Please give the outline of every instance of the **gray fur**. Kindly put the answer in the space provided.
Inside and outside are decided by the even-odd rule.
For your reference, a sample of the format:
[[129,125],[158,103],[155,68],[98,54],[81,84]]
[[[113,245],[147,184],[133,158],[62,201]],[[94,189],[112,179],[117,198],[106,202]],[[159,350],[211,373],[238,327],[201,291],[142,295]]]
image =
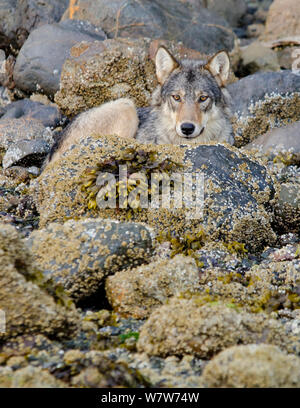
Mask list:
[[[73,145],[80,142],[80,138],[89,133],[96,133],[106,135],[116,135],[120,137],[132,137],[142,143],[159,144],[172,144],[205,143],[211,141],[234,143],[234,138],[230,118],[230,96],[223,84],[227,79],[229,71],[229,58],[225,52],[218,53],[208,61],[190,60],[176,61],[164,47],[159,47],[156,58],[156,73],[160,84],[152,95],[152,102],[150,107],[137,109],[131,100],[123,98],[99,106],[82,113],[75,118],[62,133],[53,146],[45,164],[54,161]],[[191,134],[186,135],[182,127],[187,124],[195,126]],[[174,97],[180,95],[180,103]],[[200,101],[199,97],[206,97],[205,101]]]
[[[205,67],[207,61],[187,60],[182,60],[178,68],[174,70],[164,84],[157,87],[152,96],[152,106],[148,108],[142,108],[138,109],[139,123],[136,139],[141,142],[146,143],[162,144],[167,143],[179,144],[201,142],[215,141],[226,142],[230,144],[234,144],[234,137],[230,119],[231,115],[230,103],[230,96],[225,87],[221,88],[212,74]],[[205,113],[209,114],[213,107],[217,116],[217,121],[215,121],[211,129],[205,129],[202,135],[196,138],[191,140],[178,136],[175,127],[169,126],[168,116],[172,109],[170,99],[171,95],[179,91],[185,92],[185,99],[189,104],[194,102],[196,93],[203,92],[209,96],[209,102],[201,107]]]

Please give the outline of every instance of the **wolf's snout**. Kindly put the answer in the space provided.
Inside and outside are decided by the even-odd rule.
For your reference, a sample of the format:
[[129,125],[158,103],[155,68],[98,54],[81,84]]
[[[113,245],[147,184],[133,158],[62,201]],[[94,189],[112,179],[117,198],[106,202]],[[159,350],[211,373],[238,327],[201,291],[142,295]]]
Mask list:
[[191,123],[183,123],[181,126],[181,130],[184,135],[189,136],[193,134],[195,130],[195,125]]

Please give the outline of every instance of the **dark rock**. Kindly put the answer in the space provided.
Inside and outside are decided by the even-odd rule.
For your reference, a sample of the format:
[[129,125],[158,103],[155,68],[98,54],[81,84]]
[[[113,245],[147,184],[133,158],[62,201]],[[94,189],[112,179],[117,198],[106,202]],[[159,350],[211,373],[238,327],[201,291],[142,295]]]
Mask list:
[[[72,17],[79,19],[86,20],[103,28],[107,33],[109,38],[124,37],[136,38],[140,37],[159,38],[175,41],[182,41],[185,46],[195,49],[204,53],[213,53],[223,49],[231,51],[234,47],[234,42],[235,36],[224,19],[208,9],[202,7],[202,2],[173,0],[158,1],[146,0],[138,1],[113,0],[108,2],[105,0],[81,0],[77,2],[77,7]],[[63,18],[69,18],[70,10],[67,10]]]
[[139,265],[146,262],[152,254],[152,245],[150,230],[140,224],[130,223],[122,223],[110,220],[92,219],[76,221],[71,220],[62,225],[55,223],[51,224],[46,228],[32,233],[27,243],[33,253],[38,266],[50,277],[57,282],[62,284],[68,293],[77,301],[87,298],[95,294],[104,281],[105,276],[112,274],[122,269]]
[[50,143],[52,142],[52,136],[51,131],[43,126],[41,122],[35,119],[27,118],[20,118],[18,119],[6,119],[0,120],[0,149],[7,150],[10,146],[12,144],[18,141],[28,139],[26,140],[42,139]]
[[11,144],[3,158],[2,163],[3,168],[6,169],[11,166],[17,165],[26,167],[35,166],[41,166],[44,160],[50,149],[50,145],[45,141],[41,139],[37,139],[33,140],[21,140],[15,143]]
[[23,44],[30,32],[41,25],[49,23],[58,22],[67,7],[69,0],[48,0],[42,2],[38,0],[0,0],[0,33],[3,38],[2,43],[6,49],[11,51],[10,44],[14,48],[20,48]]
[[52,96],[59,88],[59,83],[62,66],[66,58],[70,56],[70,50],[77,42],[86,41],[102,40],[107,37],[102,30],[87,22],[79,21],[66,21],[56,24],[50,24],[44,25],[33,31],[28,38],[21,50],[17,58],[14,71],[14,79],[17,87],[26,92],[40,92]]
[[62,119],[62,115],[59,110],[55,105],[46,105],[42,103],[32,101],[28,99],[24,99],[12,103],[6,106],[3,111],[3,115],[1,119],[13,118],[17,119],[21,117],[32,118],[39,120],[45,127],[49,127],[53,128],[59,125],[59,124]]
[[229,85],[228,90],[233,98],[234,126],[236,138],[235,145],[239,147],[247,144],[252,141],[260,135],[275,127],[281,127],[296,121],[300,120],[300,76],[295,74],[290,71],[283,71],[281,72],[273,72],[259,73],[249,76]]

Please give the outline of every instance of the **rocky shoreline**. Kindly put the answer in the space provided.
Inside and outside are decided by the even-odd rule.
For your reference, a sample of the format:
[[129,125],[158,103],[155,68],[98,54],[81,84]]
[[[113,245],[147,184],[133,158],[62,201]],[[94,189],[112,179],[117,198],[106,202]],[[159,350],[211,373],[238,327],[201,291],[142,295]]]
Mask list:
[[[233,0],[113,1],[95,0],[59,1],[44,2],[0,0],[0,364],[0,388],[77,388],[146,387],[205,388],[300,387],[300,77],[297,62],[300,40],[300,8],[297,0]],[[94,134],[86,135],[59,159],[42,169],[43,161],[59,134],[78,113],[112,99],[129,96],[140,107],[147,106],[157,83],[153,61],[158,44],[163,44],[178,58],[198,58],[225,48],[231,56],[232,68],[228,89],[232,99],[235,146],[211,142],[203,145],[169,146],[144,145],[132,140]],[[189,173],[205,176],[204,204],[201,218],[190,217],[192,202],[188,200],[181,208],[98,208],[96,198],[100,188],[95,181],[100,173],[107,171],[117,177],[116,167],[126,164],[129,175],[139,171],[182,175]]]

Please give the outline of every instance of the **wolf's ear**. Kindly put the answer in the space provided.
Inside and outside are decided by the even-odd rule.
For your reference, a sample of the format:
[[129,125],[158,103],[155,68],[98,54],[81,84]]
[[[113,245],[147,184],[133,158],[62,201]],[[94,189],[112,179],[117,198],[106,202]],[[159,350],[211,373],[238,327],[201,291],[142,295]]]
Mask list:
[[162,86],[166,80],[173,71],[175,69],[179,66],[179,64],[176,60],[169,52],[165,47],[161,46],[160,46],[156,54],[155,61],[156,69],[156,73],[158,81]]
[[225,85],[226,81],[228,80],[230,69],[230,61],[228,53],[225,51],[220,51],[211,58],[208,62],[206,66],[212,74],[217,80],[219,79],[221,83],[218,85]]

